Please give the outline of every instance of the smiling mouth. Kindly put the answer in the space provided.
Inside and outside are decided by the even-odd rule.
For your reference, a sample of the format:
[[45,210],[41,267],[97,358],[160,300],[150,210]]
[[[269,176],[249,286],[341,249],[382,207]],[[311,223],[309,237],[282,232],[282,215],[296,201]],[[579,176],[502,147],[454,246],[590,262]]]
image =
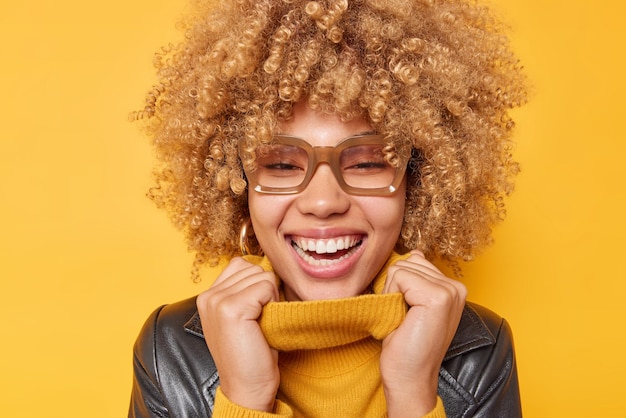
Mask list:
[[347,236],[321,240],[317,239],[298,237],[293,237],[291,241],[292,246],[296,252],[304,261],[313,266],[328,266],[338,263],[354,254],[362,244],[362,238],[359,236]]

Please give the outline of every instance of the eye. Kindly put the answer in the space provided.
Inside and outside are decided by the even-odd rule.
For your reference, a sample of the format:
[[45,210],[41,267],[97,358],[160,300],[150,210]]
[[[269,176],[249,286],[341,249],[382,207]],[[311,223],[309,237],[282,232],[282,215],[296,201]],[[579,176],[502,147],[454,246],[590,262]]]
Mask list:
[[287,162],[275,162],[271,163],[267,163],[262,165],[263,168],[268,170],[285,171],[303,170],[303,168],[291,163]]
[[382,169],[387,167],[388,165],[383,161],[362,161],[345,168],[346,169],[371,170],[374,169]]
[[378,145],[366,145],[351,147],[343,151],[341,157],[341,166],[343,171],[347,170],[365,172],[369,172],[383,170],[389,168],[389,164],[385,160],[381,146],[377,144]]
[[257,155],[257,164],[260,176],[284,177],[291,176],[301,176],[306,170],[308,161],[306,152],[298,147],[281,144],[276,144],[263,149]]

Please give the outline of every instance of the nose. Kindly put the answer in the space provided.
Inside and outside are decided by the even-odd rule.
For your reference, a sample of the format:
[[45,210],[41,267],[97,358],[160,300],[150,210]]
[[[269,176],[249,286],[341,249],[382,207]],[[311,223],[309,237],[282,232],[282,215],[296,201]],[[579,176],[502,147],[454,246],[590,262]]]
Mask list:
[[350,196],[341,188],[328,164],[322,163],[316,169],[309,183],[303,191],[298,194],[296,205],[298,209],[301,213],[315,215],[316,217],[324,219],[336,214],[346,213],[350,205]]

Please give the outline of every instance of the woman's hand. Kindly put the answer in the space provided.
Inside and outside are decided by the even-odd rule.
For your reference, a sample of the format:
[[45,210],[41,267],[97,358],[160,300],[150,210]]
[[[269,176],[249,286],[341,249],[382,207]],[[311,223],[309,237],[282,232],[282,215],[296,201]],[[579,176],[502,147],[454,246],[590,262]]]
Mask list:
[[269,302],[279,300],[274,273],[264,271],[261,267],[250,263],[241,258],[234,258],[209,289],[198,296],[197,305],[201,320],[204,336],[219,373],[221,390],[230,401],[250,409],[265,411],[272,411],[280,379],[277,362],[278,356],[277,351],[269,347],[257,321],[262,311],[263,306]]
[[389,417],[415,417],[425,415],[435,407],[438,383],[438,375],[442,361],[459,324],[467,293],[465,286],[459,282],[446,277],[418,251],[412,251],[410,258],[398,262],[389,268],[384,293],[402,292],[409,308],[406,318],[398,328],[383,340],[380,367],[387,404]]

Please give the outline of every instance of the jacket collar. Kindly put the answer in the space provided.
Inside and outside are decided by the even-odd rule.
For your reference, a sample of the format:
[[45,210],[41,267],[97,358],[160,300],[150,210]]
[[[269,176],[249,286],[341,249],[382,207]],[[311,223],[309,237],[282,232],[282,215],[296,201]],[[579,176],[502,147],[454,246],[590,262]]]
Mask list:
[[459,325],[451,343],[444,358],[445,361],[478,348],[495,344],[496,339],[483,320],[470,304],[466,304],[463,311]]
[[[494,344],[496,340],[494,336],[478,313],[474,309],[471,305],[466,304],[462,314],[460,322],[456,332],[445,356],[444,361],[478,348]],[[196,310],[192,317],[184,324],[185,330],[189,333],[199,337],[204,338],[199,314]]]

